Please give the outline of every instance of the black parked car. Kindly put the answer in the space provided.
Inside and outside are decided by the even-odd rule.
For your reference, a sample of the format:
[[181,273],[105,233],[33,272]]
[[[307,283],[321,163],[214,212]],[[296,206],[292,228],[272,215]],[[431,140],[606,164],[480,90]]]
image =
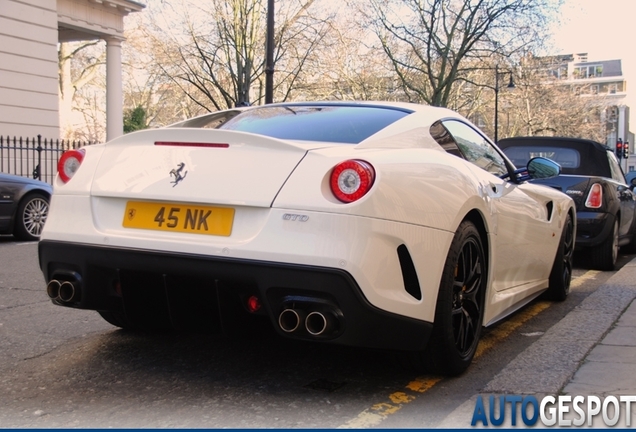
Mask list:
[[597,142],[584,139],[560,137],[516,137],[499,140],[498,145],[516,166],[526,166],[529,159],[539,156],[550,158],[562,166],[561,176],[547,180],[533,180],[533,182],[544,184],[563,191],[574,200],[577,210],[577,223],[576,250],[582,251],[589,260],[590,267],[602,270],[613,270],[617,259],[619,246],[625,246],[632,252],[636,250],[635,230],[636,226],[636,198],[633,191],[634,185],[628,183],[616,157],[611,149]]
[[23,240],[38,240],[47,217],[52,188],[48,183],[9,174],[0,173],[0,234],[12,234],[17,238]]

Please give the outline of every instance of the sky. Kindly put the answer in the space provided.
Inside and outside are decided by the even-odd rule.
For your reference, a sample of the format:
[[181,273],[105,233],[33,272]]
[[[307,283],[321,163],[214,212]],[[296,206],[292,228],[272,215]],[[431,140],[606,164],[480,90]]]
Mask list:
[[636,39],[634,35],[636,31],[634,20],[636,16],[636,0],[565,0],[559,16],[561,22],[553,31],[553,39],[555,51],[550,54],[588,53],[588,61],[621,59],[623,72],[627,82],[628,95],[627,103],[630,107],[630,128],[632,132],[636,131],[636,74]]

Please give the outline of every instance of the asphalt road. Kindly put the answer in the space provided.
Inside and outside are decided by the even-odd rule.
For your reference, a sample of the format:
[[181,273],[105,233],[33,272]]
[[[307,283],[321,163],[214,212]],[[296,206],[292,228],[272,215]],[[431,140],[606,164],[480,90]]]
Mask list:
[[[52,305],[45,293],[44,281],[37,265],[37,243],[18,243],[9,236],[0,236],[0,426],[5,428],[241,428],[434,427],[470,396],[478,392],[519,353],[561,319],[614,273],[592,272],[577,267],[574,275],[577,280],[567,301],[560,303],[536,301],[512,317],[485,331],[478,356],[466,374],[456,378],[421,376],[403,368],[391,353],[286,341],[267,331],[249,337],[233,339],[203,334],[160,333],[148,334],[121,331],[102,320],[96,312],[72,310]],[[621,265],[630,260],[632,256],[620,256]]]

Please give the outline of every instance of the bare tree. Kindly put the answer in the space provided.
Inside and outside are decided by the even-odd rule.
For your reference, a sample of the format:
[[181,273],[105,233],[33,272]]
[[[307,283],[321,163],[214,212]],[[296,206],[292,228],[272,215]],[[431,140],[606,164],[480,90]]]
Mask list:
[[507,58],[530,48],[531,44],[540,40],[540,30],[549,10],[548,3],[542,0],[370,0],[370,11],[366,14],[385,54],[389,58],[395,73],[408,100],[438,106],[450,106],[454,86],[475,68],[480,68],[479,62],[494,56]]
[[[555,135],[588,138],[603,142],[604,130],[601,115],[605,102],[602,96],[589,94],[590,86],[584,82],[575,86],[569,81],[557,78],[551,73],[555,66],[548,57],[542,58],[527,56],[514,68],[504,72],[498,93],[498,134],[500,138],[512,136]],[[465,115],[492,137],[494,136],[495,97],[494,87],[487,83],[493,80],[493,73],[491,69],[474,69],[462,82],[462,93],[454,99],[458,106],[453,108]],[[508,73],[512,73],[515,85],[513,89],[506,88]]]
[[[278,101],[285,101],[291,99],[298,93],[297,89],[303,89],[315,77],[321,77],[325,70],[323,61],[327,54],[333,50],[337,44],[337,40],[333,34],[333,25],[334,13],[325,8],[314,7],[315,0],[296,0],[292,1],[281,2],[275,34],[274,53],[275,73],[275,95]],[[264,95],[259,94],[259,101],[264,99]],[[259,83],[262,83],[262,77],[259,77]]]
[[590,86],[584,82],[579,84],[568,81],[559,80],[550,74],[551,66],[549,58],[536,58],[528,57],[516,71],[516,86],[513,96],[508,99],[507,109],[510,113],[510,122],[508,129],[504,130],[504,136],[527,135],[545,135],[579,137],[604,142],[605,131],[601,113],[606,102],[601,95],[591,95]]
[[[169,77],[184,95],[206,111],[218,110],[239,105],[258,103],[264,98],[264,81],[266,0],[211,0],[205,4],[183,0],[166,0],[162,8],[156,10],[152,16],[152,31],[147,35],[154,40],[155,56],[165,76]],[[279,100],[287,99],[299,79],[304,67],[314,59],[321,41],[328,29],[327,18],[316,18],[310,11],[315,0],[287,0],[277,2],[275,60],[276,65],[275,90]],[[171,25],[165,25],[168,19]]]
[[135,14],[128,19],[129,28],[126,32],[127,41],[122,48],[123,71],[124,109],[129,112],[138,107],[142,107],[146,113],[145,126],[152,127],[165,125],[201,114],[206,111],[185,96],[183,91],[175,85],[172,79],[164,74],[164,65],[170,60],[163,56],[163,45],[157,45],[155,38],[148,38],[144,30],[144,20],[142,14]]
[[[80,139],[97,140],[101,138],[98,131],[87,134],[85,127],[77,127],[75,118],[85,119],[84,110],[93,105],[89,94],[91,85],[100,82],[100,72],[104,65],[105,51],[98,40],[79,42],[63,42],[58,45],[58,64],[59,98],[62,139]],[[104,83],[101,88],[106,88]]]

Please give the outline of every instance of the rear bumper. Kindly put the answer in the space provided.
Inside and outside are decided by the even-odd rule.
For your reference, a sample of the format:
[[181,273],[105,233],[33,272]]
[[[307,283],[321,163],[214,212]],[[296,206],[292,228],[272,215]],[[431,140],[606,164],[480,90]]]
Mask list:
[[[53,300],[55,304],[74,308],[122,312],[134,319],[161,319],[177,328],[192,321],[193,316],[204,316],[217,323],[219,330],[242,315],[252,316],[244,306],[248,297],[255,295],[261,300],[262,308],[256,314],[268,319],[279,334],[292,338],[330,342],[345,345],[386,349],[423,350],[433,327],[431,323],[384,311],[370,304],[351,275],[342,269],[278,263],[212,256],[91,245],[48,240],[39,242],[40,266],[47,281],[66,278],[70,275],[77,279],[78,294],[72,301],[64,302]],[[335,316],[337,325],[333,331],[318,336],[312,335],[302,326],[295,332],[284,332],[279,325],[279,313],[290,307],[305,311],[317,310]]]
[[614,215],[609,213],[593,212],[577,212],[577,224],[576,247],[578,249],[593,247],[597,246],[606,240],[612,233],[613,224],[615,219]]

